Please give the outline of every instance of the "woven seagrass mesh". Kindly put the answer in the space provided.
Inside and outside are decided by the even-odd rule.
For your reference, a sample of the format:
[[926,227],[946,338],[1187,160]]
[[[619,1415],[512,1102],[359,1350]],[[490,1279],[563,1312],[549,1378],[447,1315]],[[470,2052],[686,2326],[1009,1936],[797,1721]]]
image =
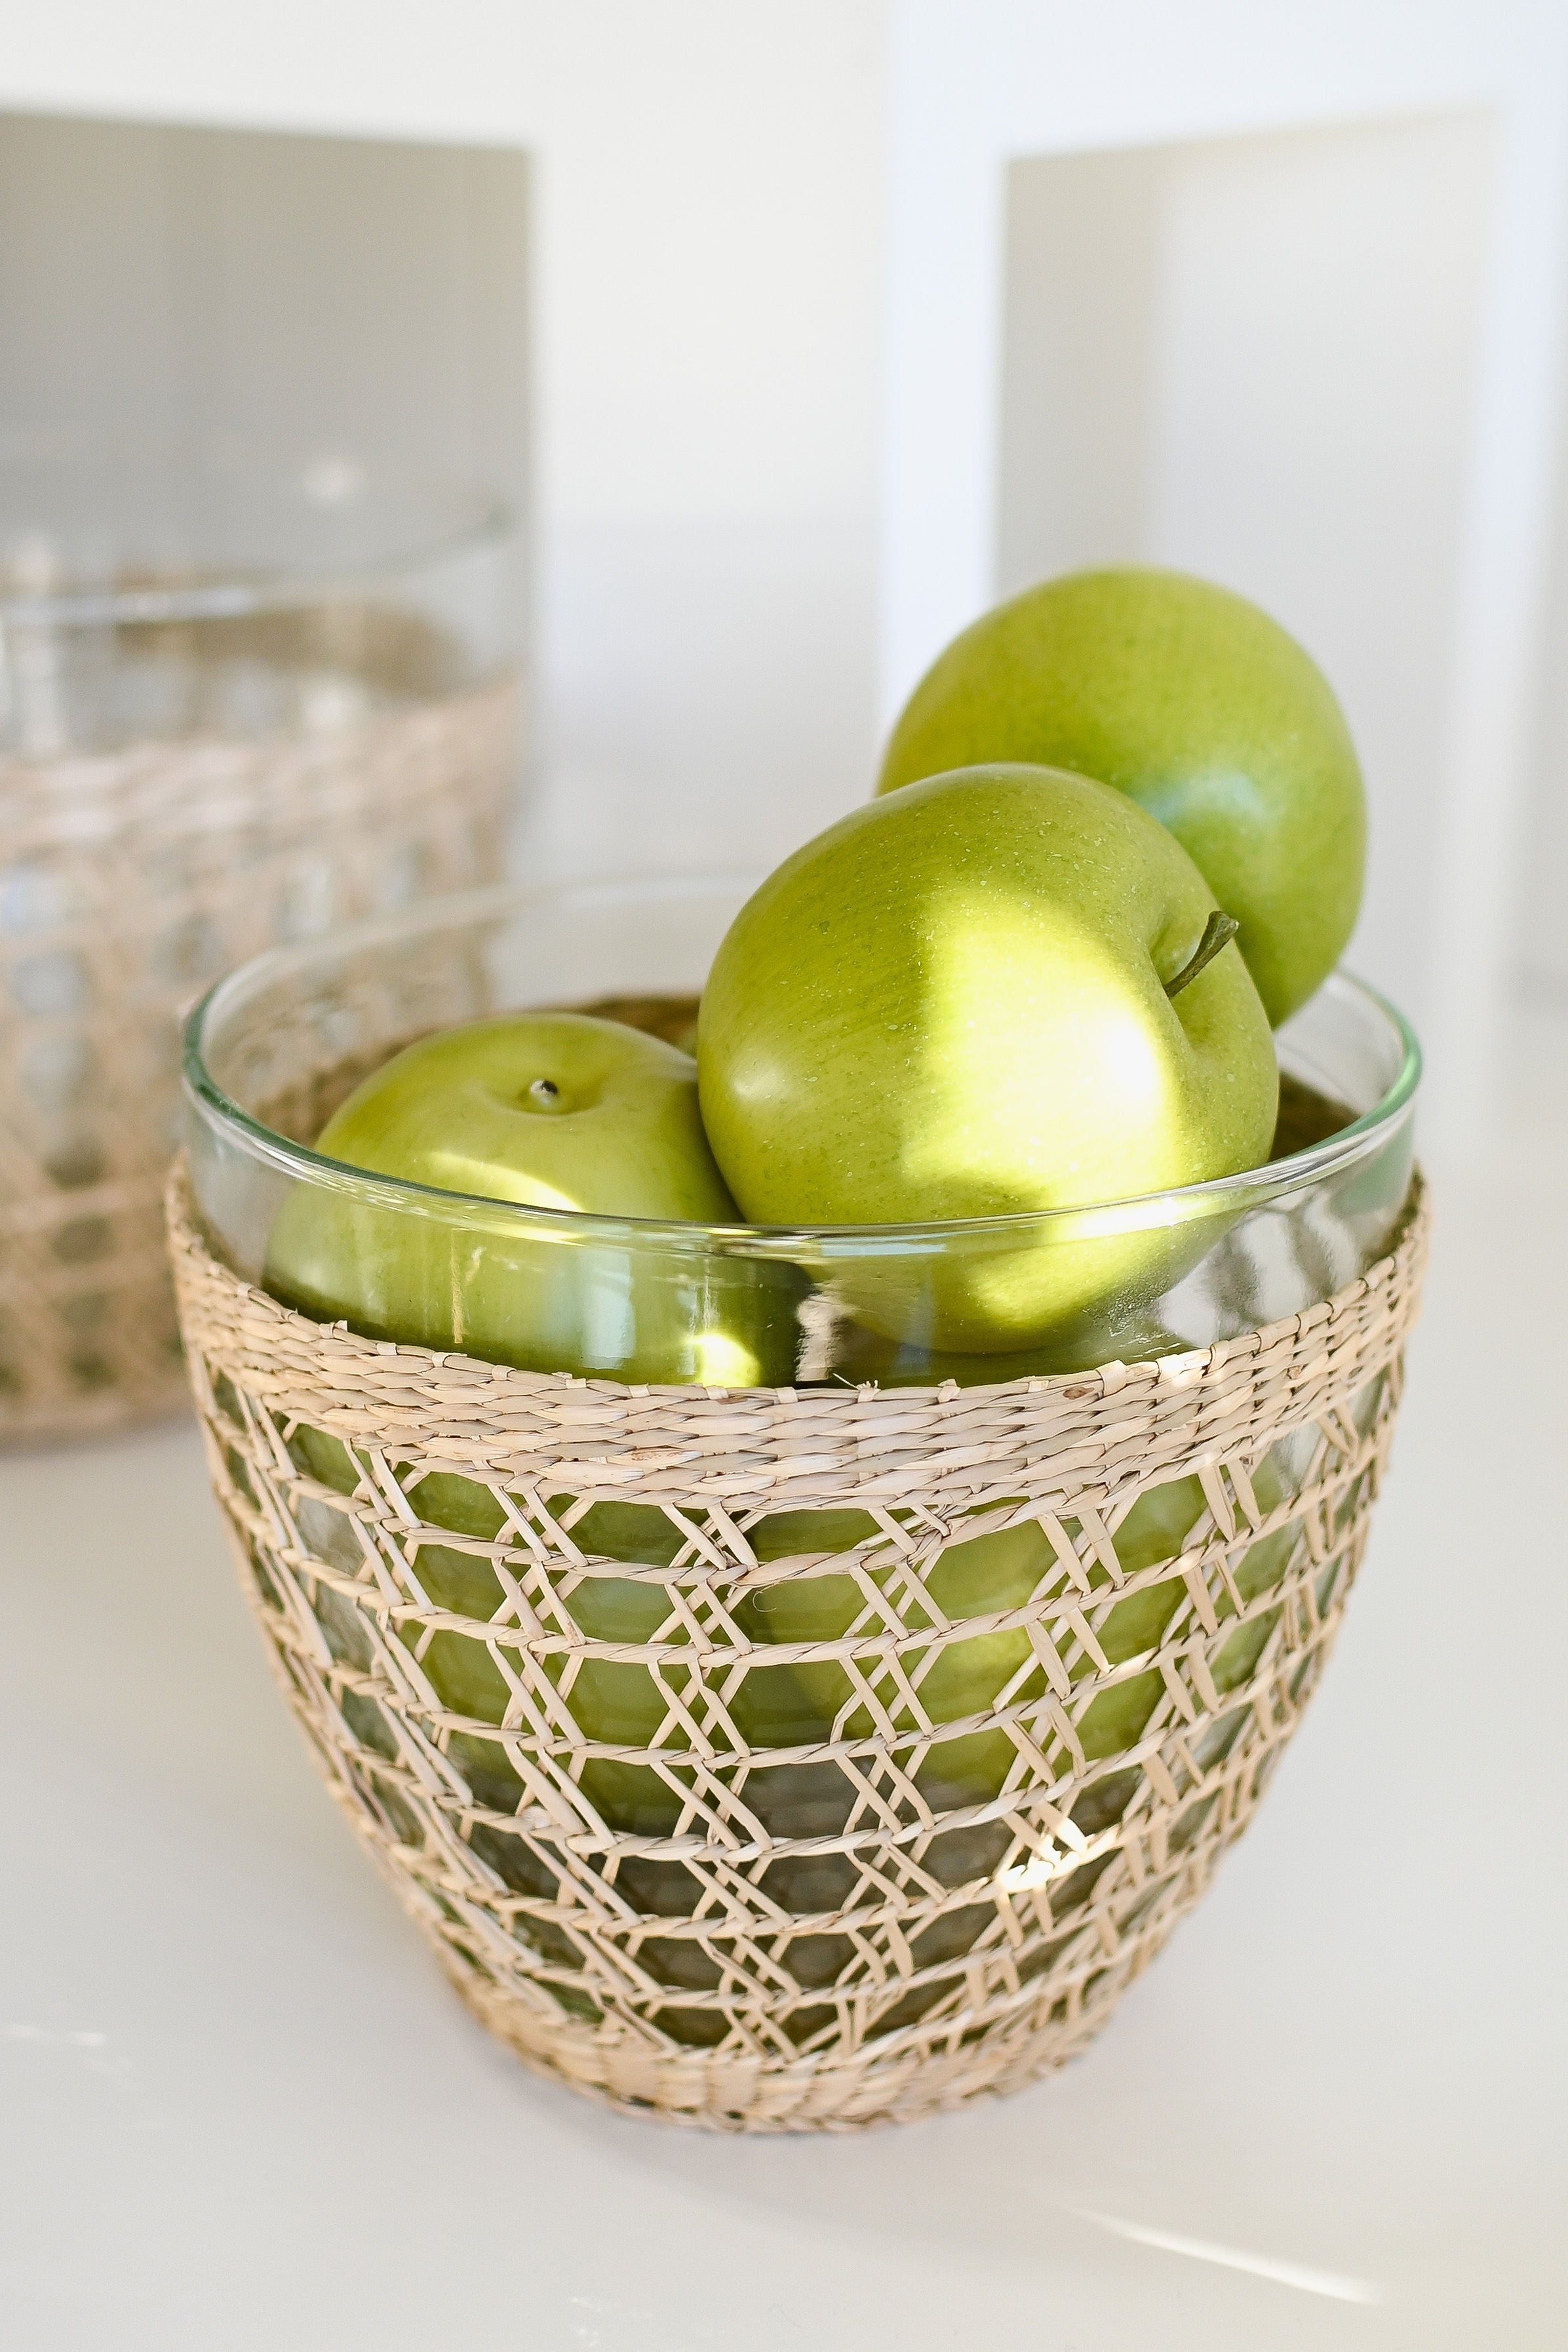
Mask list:
[[[97,753],[0,760],[0,1444],[79,1434],[180,1408],[186,1395],[163,1231],[162,1186],[179,1134],[179,1017],[210,980],[271,943],[492,877],[499,869],[515,761],[518,688],[509,676],[465,685],[453,673],[455,647],[416,614],[354,607],[334,616],[368,706],[358,719],[330,711],[320,730],[237,740],[200,734]],[[224,625],[226,661],[287,659],[289,614]]]
[[1417,1307],[1428,1221],[1419,1184],[1393,1253],[1328,1303],[1200,1352],[1064,1377],[941,1391],[642,1389],[534,1374],[368,1340],[298,1317],[231,1274],[205,1248],[177,1170],[168,1202],[182,1322],[214,1480],[279,1680],[340,1802],[474,2011],[528,2061],[612,2102],[729,2129],[839,2128],[914,2116],[1026,2082],[1079,2051],[1205,1887],[1222,1852],[1247,1823],[1317,1681],[1358,1568],[1400,1396],[1403,1344]]

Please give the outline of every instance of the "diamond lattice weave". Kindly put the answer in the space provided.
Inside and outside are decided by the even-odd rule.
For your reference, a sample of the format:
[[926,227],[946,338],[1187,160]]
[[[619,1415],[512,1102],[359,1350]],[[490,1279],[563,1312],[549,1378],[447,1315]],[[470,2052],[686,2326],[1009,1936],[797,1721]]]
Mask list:
[[211,981],[268,946],[486,879],[496,870],[513,784],[518,682],[505,676],[436,693],[427,677],[443,642],[414,616],[384,614],[370,631],[391,707],[308,733],[152,740],[102,751],[0,760],[0,1444],[85,1434],[177,1409],[186,1397],[163,1227],[162,1193],[179,1129],[180,1020]]
[[214,1478],[281,1683],[344,1808],[475,2011],[529,2061],[615,2102],[729,2128],[840,2127],[913,2116],[1026,2081],[1079,2051],[1196,1897],[1251,1813],[1320,1675],[1361,1558],[1399,1399],[1403,1345],[1417,1307],[1428,1221],[1420,1190],[1394,1253],[1330,1302],[1237,1339],[1160,1361],[962,1391],[637,1389],[533,1374],[372,1341],[301,1318],[227,1272],[205,1248],[179,1171],[167,1203],[184,1333]]

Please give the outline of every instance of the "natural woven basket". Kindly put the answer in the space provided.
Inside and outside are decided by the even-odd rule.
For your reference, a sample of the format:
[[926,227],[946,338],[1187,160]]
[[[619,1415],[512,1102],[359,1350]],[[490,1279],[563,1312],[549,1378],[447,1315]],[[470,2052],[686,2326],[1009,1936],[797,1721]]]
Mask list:
[[[310,735],[150,740],[111,752],[0,761],[0,1444],[71,1436],[174,1411],[186,1397],[163,1232],[162,1191],[179,1129],[179,1016],[206,982],[274,941],[492,877],[499,868],[514,764],[518,687],[511,677],[453,685],[447,641],[414,614],[365,612],[354,637],[355,656],[395,708]],[[276,634],[288,616],[244,626]]]
[[[1245,1826],[1316,1682],[1360,1561],[1400,1395],[1403,1347],[1417,1307],[1428,1224],[1420,1181],[1393,1253],[1328,1303],[1205,1350],[1064,1377],[940,1391],[644,1389],[540,1375],[369,1340],[307,1320],[233,1276],[205,1247],[179,1169],[167,1199],[182,1322],[214,1480],[281,1682],[342,1804],[473,2011],[527,2061],[618,2105],[729,2129],[839,2128],[918,2116],[1030,2080],[1079,2051],[1206,1885],[1220,1853]],[[749,1737],[759,1677],[826,1673],[842,1697],[815,1738],[788,1748]],[[1005,1609],[953,1590],[952,1548],[1005,1528],[1033,1549],[1034,1590]],[[856,1588],[849,1630],[816,1643],[767,1641],[767,1593],[811,1579]],[[673,1532],[642,1567],[593,1553],[573,1533],[605,1500],[654,1507]],[[1196,1500],[1173,1550],[1130,1566],[1116,1547],[1140,1498],[1186,1479]],[[577,1719],[620,1672],[657,1696],[658,1732],[619,1743],[588,1738]],[[762,1539],[784,1512],[868,1514],[850,1549],[785,1552]],[[443,1703],[442,1642],[480,1645],[501,1702],[482,1717]],[[491,1616],[435,1606],[425,1561],[459,1556],[494,1580]],[[643,1638],[608,1642],[584,1630],[601,1579],[647,1596]],[[977,1717],[945,1719],[942,1679],[990,1642],[992,1699]],[[421,1483],[447,1473],[485,1495],[499,1533],[464,1537]],[[663,1797],[665,1819],[639,1830],[602,1798],[618,1766]],[[943,1756],[954,1735],[988,1740],[990,1793],[963,1792]],[[340,1440],[346,1475],[321,1477],[321,1437]]]

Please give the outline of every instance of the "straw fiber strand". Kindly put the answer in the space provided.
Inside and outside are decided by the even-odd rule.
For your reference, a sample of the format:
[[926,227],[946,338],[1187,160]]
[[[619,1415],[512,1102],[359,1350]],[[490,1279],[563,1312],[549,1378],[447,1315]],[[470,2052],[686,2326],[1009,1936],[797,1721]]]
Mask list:
[[211,980],[272,943],[487,878],[496,870],[511,782],[518,688],[510,677],[410,700],[429,687],[445,639],[405,615],[379,650],[378,684],[395,704],[316,732],[227,740],[213,735],[140,742],[121,750],[0,760],[0,1444],[86,1433],[178,1409],[186,1394],[163,1230],[162,1192],[178,1128],[179,1019]]
[[1359,1564],[1395,1416],[1426,1255],[1428,1212],[1420,1184],[1393,1254],[1328,1303],[1205,1350],[1076,1375],[941,1391],[640,1389],[534,1374],[373,1341],[300,1318],[230,1274],[205,1249],[178,1170],[167,1201],[182,1322],[214,1479],[276,1670],[340,1801],[473,2011],[529,2063],[612,2103],[726,2129],[845,2128],[917,2116],[1025,2083],[1080,2051],[1198,1895],[1251,1814],[1321,1674]]

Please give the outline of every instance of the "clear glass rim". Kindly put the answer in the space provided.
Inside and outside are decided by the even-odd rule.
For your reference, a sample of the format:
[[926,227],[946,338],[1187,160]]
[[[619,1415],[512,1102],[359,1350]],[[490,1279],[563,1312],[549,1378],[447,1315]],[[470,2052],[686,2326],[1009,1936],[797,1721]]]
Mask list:
[[[0,627],[95,628],[242,618],[339,602],[385,582],[506,542],[515,532],[516,518],[505,499],[479,484],[414,472],[374,477],[371,496],[417,489],[448,512],[443,525],[368,555],[275,564],[234,562],[215,566],[210,576],[184,584],[70,588],[21,593],[0,591]],[[285,483],[282,454],[243,445],[185,453],[153,438],[118,438],[66,432],[0,435],[0,476],[23,467],[115,467],[133,472],[182,467],[201,479]],[[330,500],[319,507],[323,520],[333,511]]]
[[980,1218],[902,1223],[774,1226],[641,1219],[502,1202],[361,1171],[280,1136],[247,1112],[216,1084],[205,1062],[205,1034],[235,996],[330,956],[335,959],[414,933],[471,928],[568,901],[602,908],[650,898],[755,887],[756,878],[712,872],[528,888],[503,885],[426,901],[417,909],[343,927],[316,940],[264,951],[219,980],[193,1008],[183,1032],[183,1075],[186,1093],[202,1112],[280,1174],[378,1206],[449,1223],[457,1207],[481,1213],[485,1223],[522,1235],[679,1249],[779,1255],[929,1249],[963,1238],[974,1243],[1087,1238],[1096,1231],[1133,1231],[1245,1213],[1342,1172],[1376,1149],[1411,1110],[1423,1070],[1420,1045],[1405,1015],[1373,986],[1342,969],[1322,983],[1380,1014],[1399,1044],[1399,1068],[1378,1102],[1333,1136],[1259,1168],[1190,1185],[1094,1202]]

